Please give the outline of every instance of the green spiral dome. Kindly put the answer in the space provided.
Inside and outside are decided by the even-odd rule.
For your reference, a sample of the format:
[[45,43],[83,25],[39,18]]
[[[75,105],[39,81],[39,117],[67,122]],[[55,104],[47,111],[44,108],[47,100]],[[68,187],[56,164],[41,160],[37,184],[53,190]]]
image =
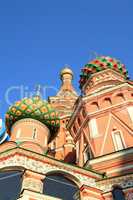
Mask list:
[[81,90],[82,88],[85,84],[90,76],[95,73],[106,69],[110,69],[109,68],[114,70],[118,72],[123,75],[125,79],[126,79],[130,78],[128,76],[128,72],[125,67],[125,65],[120,62],[121,61],[114,59],[116,58],[112,58],[107,56],[100,56],[102,57],[98,57],[85,65],[81,70],[80,79],[79,84],[80,82],[80,86]]
[[57,112],[53,109],[49,103],[36,96],[36,97],[29,98],[25,98],[20,101],[18,101],[12,106],[11,106],[6,114],[6,124],[7,130],[10,134],[10,130],[13,124],[17,121],[21,119],[30,118],[37,120],[41,122],[47,126],[50,129],[51,133],[56,133],[60,125],[59,117]]

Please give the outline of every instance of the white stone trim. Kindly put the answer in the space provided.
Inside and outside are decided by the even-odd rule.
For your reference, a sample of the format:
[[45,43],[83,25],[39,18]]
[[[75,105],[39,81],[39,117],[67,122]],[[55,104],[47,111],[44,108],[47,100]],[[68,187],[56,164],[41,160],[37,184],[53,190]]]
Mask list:
[[[30,152],[29,151],[29,156],[31,156],[31,158],[24,154],[23,156],[22,152],[24,151],[25,153],[25,150],[20,149],[16,149],[14,153],[12,154],[11,154],[8,153],[7,157],[8,155],[12,155],[7,159],[0,161],[0,169],[3,170],[7,168],[13,169],[15,167],[16,170],[18,167],[18,170],[23,168],[24,169],[30,170],[37,173],[45,175],[49,173],[63,173],[69,176],[69,177],[73,177],[73,181],[80,187],[84,184],[85,185],[93,187],[96,187],[95,178],[93,178],[93,172],[89,171],[91,172],[84,171],[85,174],[83,174],[82,169],[79,169],[76,167],[71,166],[64,163],[62,163],[58,162],[58,165],[56,160],[50,160],[52,159],[46,157],[46,162],[43,161],[45,161],[45,157],[43,157],[43,160],[36,160],[36,156],[39,156],[34,153]],[[98,178],[102,177],[100,175],[96,174],[96,177]],[[51,161],[51,164],[48,164],[48,160]],[[5,156],[4,156],[6,159],[6,155],[4,152]],[[20,155],[15,153],[21,153]],[[32,158],[33,156],[34,158],[34,159]],[[91,175],[92,172],[92,177]],[[90,176],[89,174],[90,172]]]
[[91,138],[95,138],[99,136],[97,124],[96,118],[91,118],[88,123],[90,132],[90,136]]
[[133,122],[133,106],[129,106],[128,108],[127,106],[128,113],[132,122]]
[[128,166],[122,167],[120,167],[117,169],[112,170],[107,173],[107,174],[111,174],[117,172],[123,171],[124,170],[128,170],[133,168],[133,167],[132,163],[130,166],[128,163]]
[[98,188],[104,192],[105,194],[105,192],[109,192],[112,191],[112,187],[115,185],[119,185],[121,188],[125,189],[130,187],[131,189],[133,186],[133,174],[129,175],[127,175],[119,177],[117,177],[105,180],[99,181],[97,183]]
[[62,200],[56,197],[55,199],[54,197],[43,194],[37,193],[32,191],[24,190],[23,194],[22,192],[22,197],[21,197],[17,200],[29,200],[29,198],[34,198],[32,199],[36,198],[42,200]]
[[21,129],[20,127],[17,131],[16,136],[16,140],[20,138],[21,133]]
[[109,107],[101,109],[91,112],[87,112],[87,116],[91,117],[96,116],[99,114],[104,113],[108,111],[111,111],[113,109],[121,109],[122,111],[123,107],[130,105],[129,104],[129,103],[133,104],[133,101],[132,100],[128,100],[123,102],[122,103],[110,105]]
[[82,100],[85,101],[90,99],[94,97],[104,95],[106,92],[106,94],[112,92],[114,93],[114,89],[116,92],[119,88],[120,89],[125,86],[126,87],[128,87],[133,88],[133,86],[128,83],[122,83],[119,85],[115,86],[112,88],[110,88],[104,91],[99,92],[98,94],[96,93],[91,94],[83,97]]
[[128,154],[133,154],[133,148],[129,148],[131,149],[127,149],[117,152],[115,152],[111,154],[100,157],[98,157],[95,159],[89,161],[89,164],[92,165],[102,162],[106,162],[106,161],[115,159],[119,157],[128,156]]

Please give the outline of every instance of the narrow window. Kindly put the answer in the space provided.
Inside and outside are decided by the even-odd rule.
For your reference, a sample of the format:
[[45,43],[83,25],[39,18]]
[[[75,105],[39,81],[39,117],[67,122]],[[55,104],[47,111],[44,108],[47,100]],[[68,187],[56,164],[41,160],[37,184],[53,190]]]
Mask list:
[[86,112],[83,108],[82,113],[83,118],[87,117],[86,116]]
[[120,94],[117,94],[115,98],[115,102],[118,104],[124,101],[125,99],[123,94],[122,93],[118,93]]
[[78,125],[81,126],[81,120],[82,119],[78,118]]
[[107,97],[106,97],[103,102],[104,107],[107,107],[112,105],[111,99]]
[[113,137],[115,149],[116,151],[121,150],[125,148],[125,145],[124,140],[120,131],[115,131],[117,132],[113,132]]
[[99,134],[98,133],[97,123],[95,118],[91,119],[90,118],[89,125],[90,133],[90,137],[95,138],[96,136],[97,138]]
[[99,108],[99,106],[97,102],[93,102],[92,104],[91,102],[90,109],[91,107],[91,112],[94,112],[98,110]]
[[17,139],[20,138],[21,131],[20,127],[17,131],[16,136]]
[[79,140],[76,144],[76,160],[78,164],[79,161]]
[[36,139],[37,137],[37,129],[35,127],[33,130],[33,139]]
[[84,159],[84,163],[86,163],[89,159],[90,161],[90,154],[89,147],[87,146],[84,151],[83,153]]
[[56,141],[53,141],[51,144],[51,150],[55,150],[56,148]]
[[131,121],[133,121],[133,106],[131,106],[127,108]]
[[76,133],[77,131],[75,125],[73,127],[73,132]]

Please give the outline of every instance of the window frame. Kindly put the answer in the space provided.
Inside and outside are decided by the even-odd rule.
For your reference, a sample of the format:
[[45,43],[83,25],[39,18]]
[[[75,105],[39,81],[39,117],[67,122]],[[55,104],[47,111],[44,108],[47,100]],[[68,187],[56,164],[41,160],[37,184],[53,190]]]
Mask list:
[[[124,139],[123,134],[121,130],[114,130],[116,131],[112,131],[112,137],[115,150],[118,151],[122,150],[126,148],[126,144]],[[115,134],[118,134],[119,133],[121,139],[122,145],[123,143],[123,148],[121,149],[118,148],[118,146],[115,136]]]

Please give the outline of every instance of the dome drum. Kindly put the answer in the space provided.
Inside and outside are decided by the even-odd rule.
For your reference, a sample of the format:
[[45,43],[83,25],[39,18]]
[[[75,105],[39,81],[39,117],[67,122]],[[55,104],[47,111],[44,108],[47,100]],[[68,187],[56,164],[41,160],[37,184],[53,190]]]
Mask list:
[[[39,147],[45,150],[42,152],[46,152],[48,145],[49,139],[51,138],[51,134],[49,128],[48,130],[47,126],[38,121],[34,119],[28,118],[25,119],[22,119],[13,124],[12,128],[11,129],[11,136],[10,140],[13,141],[15,141],[19,146],[26,147],[26,149],[28,149],[34,151],[36,150],[37,151],[35,144],[41,146]],[[29,146],[27,145],[30,144]],[[30,143],[27,143],[28,142]],[[22,144],[24,145],[21,145]]]
[[90,77],[93,74],[101,71],[106,69],[110,69],[114,70],[119,73],[126,79],[128,79],[128,72],[125,67],[125,65],[121,64],[121,62],[113,58],[102,56],[100,57],[98,57],[94,60],[93,60],[87,64],[85,65],[83,69],[81,69],[80,79],[79,84],[80,82],[80,88],[82,89],[84,85]]

